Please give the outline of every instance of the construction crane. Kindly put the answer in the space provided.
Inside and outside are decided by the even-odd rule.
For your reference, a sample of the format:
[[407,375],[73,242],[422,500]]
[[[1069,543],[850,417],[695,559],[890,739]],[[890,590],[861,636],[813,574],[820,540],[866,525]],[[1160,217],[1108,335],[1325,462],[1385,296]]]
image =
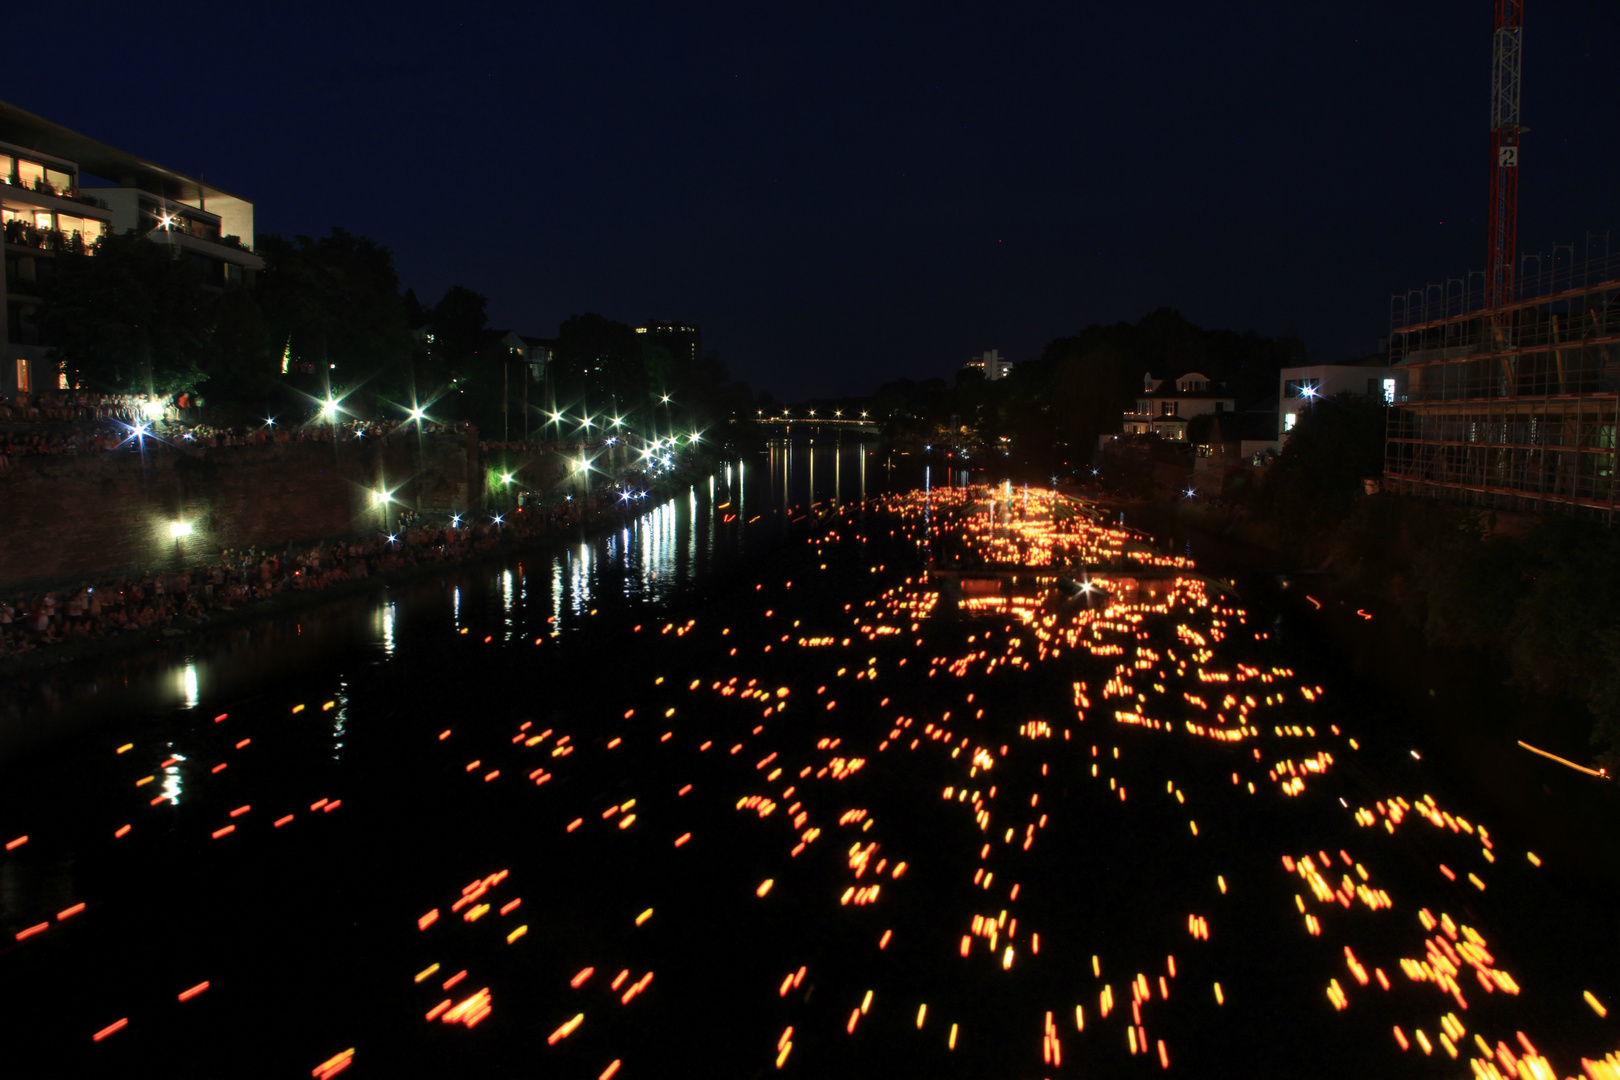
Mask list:
[[1520,123],[1523,0],[1495,0],[1491,103],[1491,163],[1488,222],[1488,252],[1486,286],[1486,305],[1498,347],[1510,347],[1512,330],[1507,309],[1512,300],[1516,243],[1520,139],[1527,130]]

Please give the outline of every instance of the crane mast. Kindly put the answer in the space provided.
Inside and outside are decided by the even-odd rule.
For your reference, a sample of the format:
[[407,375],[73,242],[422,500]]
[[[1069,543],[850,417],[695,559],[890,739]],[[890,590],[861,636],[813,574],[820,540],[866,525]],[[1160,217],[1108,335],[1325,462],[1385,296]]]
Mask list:
[[1495,0],[1491,103],[1491,163],[1488,222],[1488,252],[1486,286],[1486,305],[1499,347],[1511,346],[1511,319],[1506,309],[1512,300],[1516,246],[1519,160],[1521,136],[1527,129],[1520,124],[1520,108],[1523,0]]

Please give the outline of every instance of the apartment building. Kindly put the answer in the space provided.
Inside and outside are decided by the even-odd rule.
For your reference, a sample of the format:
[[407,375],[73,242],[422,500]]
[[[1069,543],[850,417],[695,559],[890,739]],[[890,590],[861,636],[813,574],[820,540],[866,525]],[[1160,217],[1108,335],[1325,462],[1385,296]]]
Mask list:
[[232,284],[250,285],[264,260],[253,252],[253,203],[192,177],[112,147],[5,102],[0,102],[0,216],[3,220],[5,258],[0,311],[0,394],[34,393],[58,388],[60,380],[36,321],[43,288],[63,255],[90,249],[102,235],[134,231],[170,248],[175,258],[189,261],[207,287],[221,290]]
[[677,362],[696,362],[702,357],[702,334],[700,326],[663,322],[653,322],[636,328],[636,333],[650,335],[652,341],[666,349]]
[[1296,425],[1300,414],[1316,402],[1346,393],[1386,402],[1393,401],[1394,383],[1387,363],[1369,363],[1364,359],[1335,364],[1314,365],[1281,369],[1279,376],[1278,441],[1283,444]]
[[1014,365],[1012,361],[1001,359],[998,349],[985,352],[979,357],[970,359],[965,366],[967,368],[982,371],[986,381],[997,381],[1009,375]]

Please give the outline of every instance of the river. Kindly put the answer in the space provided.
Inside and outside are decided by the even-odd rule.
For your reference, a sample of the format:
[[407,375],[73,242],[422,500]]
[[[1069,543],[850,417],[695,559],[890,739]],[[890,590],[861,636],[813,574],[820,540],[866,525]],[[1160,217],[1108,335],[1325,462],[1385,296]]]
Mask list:
[[[972,491],[914,457],[853,443],[785,444],[719,469],[618,532],[260,621],[13,688],[0,755],[0,978],[7,989],[0,1049],[9,1063],[52,1061],[60,1075],[649,1076],[1108,1075],[1431,1076],[1550,1060],[1561,1077],[1618,1045],[1599,1007],[1620,1002],[1613,921],[1575,873],[1535,861],[1534,828],[1485,820],[1387,717],[1371,716],[1355,675],[1230,589],[1100,523],[1083,528],[1038,490]],[[1115,566],[1063,604],[982,578],[936,592],[924,569],[978,549],[1038,559],[1051,543],[1085,546]]]

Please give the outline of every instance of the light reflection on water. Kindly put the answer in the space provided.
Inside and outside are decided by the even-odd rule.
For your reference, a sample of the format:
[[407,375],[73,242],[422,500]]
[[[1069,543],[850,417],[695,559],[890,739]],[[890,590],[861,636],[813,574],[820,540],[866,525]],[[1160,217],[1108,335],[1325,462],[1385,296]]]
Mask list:
[[397,614],[395,601],[390,600],[378,606],[375,620],[377,637],[380,642],[385,658],[392,658],[396,648],[394,633]]
[[196,707],[200,699],[198,677],[196,665],[194,658],[188,656],[180,673],[180,692],[182,699],[182,708],[189,710]]
[[348,679],[339,679],[337,692],[334,697],[336,704],[332,722],[333,747],[332,760],[337,761],[341,760],[348,719],[347,712],[349,704]]
[[162,768],[163,784],[159,794],[172,805],[179,806],[181,799],[183,782],[180,764],[186,761],[185,755],[173,752],[173,742],[168,744],[171,756],[177,763]]
[[[497,606],[509,640],[546,635],[558,636],[579,630],[606,599],[654,604],[668,601],[733,559],[777,540],[786,519],[801,517],[814,505],[825,507],[859,500],[869,494],[867,460],[872,451],[863,442],[826,439],[798,444],[781,440],[768,446],[763,470],[749,470],[744,460],[725,465],[616,530],[598,538],[580,540],[549,557],[549,572],[536,566],[532,571],[540,608],[550,615],[549,625],[541,626],[525,604],[532,574],[522,566],[500,570],[485,594],[472,584],[454,589],[454,623],[459,630],[464,619],[477,623],[480,603]],[[748,512],[762,496],[770,510],[751,527]],[[379,643],[384,655],[392,655],[385,640]],[[749,490],[749,480],[762,490]]]

